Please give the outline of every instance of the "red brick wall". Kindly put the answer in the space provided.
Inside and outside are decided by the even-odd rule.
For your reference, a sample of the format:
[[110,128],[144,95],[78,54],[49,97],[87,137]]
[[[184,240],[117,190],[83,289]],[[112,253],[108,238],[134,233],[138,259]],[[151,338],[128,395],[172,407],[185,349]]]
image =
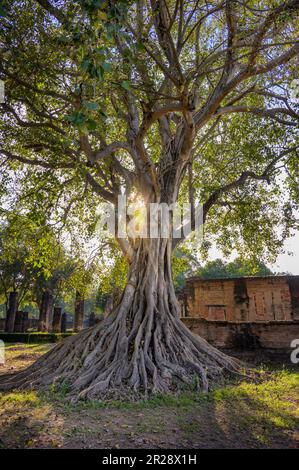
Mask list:
[[214,321],[246,322],[285,321],[299,319],[299,276],[273,276],[262,278],[258,277],[218,280],[204,280],[196,278],[187,279],[185,292],[186,316],[201,318]]
[[185,324],[192,331],[205,339],[211,344],[216,347],[233,349],[237,348],[245,350],[262,348],[261,349],[281,351],[290,351],[290,344],[293,339],[299,339],[299,321],[292,321],[248,323],[237,323],[221,321],[209,321],[197,318],[189,318],[182,319]]

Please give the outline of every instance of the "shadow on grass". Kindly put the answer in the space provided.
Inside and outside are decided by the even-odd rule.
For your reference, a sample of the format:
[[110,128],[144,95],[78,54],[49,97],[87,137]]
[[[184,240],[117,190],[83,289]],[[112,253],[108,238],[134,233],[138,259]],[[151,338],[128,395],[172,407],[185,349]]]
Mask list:
[[[299,374],[293,371],[283,370],[278,372],[262,373],[261,383],[242,382],[215,389],[207,394],[186,391],[178,396],[168,395],[156,395],[147,400],[137,402],[115,401],[106,402],[94,401],[71,403],[68,397],[68,388],[65,384],[58,390],[53,388],[42,394],[34,392],[20,392],[0,394],[0,446],[5,447],[34,447],[81,446],[78,436],[88,438],[89,445],[93,447],[104,445],[113,447],[113,443],[121,442],[121,446],[136,447],[135,440],[129,436],[138,434],[138,447],[146,447],[150,441],[157,447],[214,448],[299,447],[298,407]],[[99,435],[100,443],[94,440],[93,435]],[[143,443],[142,438],[150,439],[147,443]],[[124,429],[132,430],[127,435]]]

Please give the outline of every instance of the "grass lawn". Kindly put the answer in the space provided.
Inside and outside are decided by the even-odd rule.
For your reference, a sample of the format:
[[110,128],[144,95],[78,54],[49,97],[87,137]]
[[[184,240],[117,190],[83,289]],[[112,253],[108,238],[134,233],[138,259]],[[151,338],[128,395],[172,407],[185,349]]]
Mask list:
[[[289,370],[280,366],[270,373],[262,370],[262,379],[258,384],[243,382],[216,389],[207,394],[188,392],[178,397],[157,396],[146,402],[133,403],[123,402],[84,402],[77,404],[71,404],[62,388],[59,393],[50,390],[46,393],[26,392],[0,393],[0,448],[205,448],[253,448],[257,447],[288,448],[299,447],[299,376],[298,369]],[[53,345],[40,345],[8,344],[6,350],[6,365],[0,367],[0,372],[23,368],[28,365]]]

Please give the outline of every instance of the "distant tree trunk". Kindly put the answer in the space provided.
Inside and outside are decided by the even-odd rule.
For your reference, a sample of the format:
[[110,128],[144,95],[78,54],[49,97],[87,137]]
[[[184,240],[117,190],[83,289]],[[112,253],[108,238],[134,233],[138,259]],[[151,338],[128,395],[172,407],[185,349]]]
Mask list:
[[89,327],[91,327],[95,325],[95,322],[96,318],[95,317],[95,313],[93,312],[91,312],[89,316]]
[[111,313],[113,309],[114,303],[113,295],[109,295],[105,304],[104,311],[104,318],[107,318],[110,313]]
[[28,330],[29,322],[29,313],[25,311],[23,312],[22,327],[22,332],[26,332]]
[[62,315],[61,320],[61,333],[66,333],[66,329],[67,317],[65,311]]
[[18,294],[17,291],[13,291],[9,293],[8,309],[7,310],[6,316],[5,331],[9,333],[10,333],[14,332],[14,328],[17,309]]
[[47,290],[43,292],[40,310],[40,313],[38,325],[38,330],[44,332],[48,331],[49,329],[49,325],[50,315],[53,303],[53,297],[51,293]]
[[55,333],[60,333],[61,329],[62,310],[62,308],[60,307],[54,307],[53,319],[52,324],[52,332]]
[[75,307],[74,324],[74,331],[77,332],[83,329],[84,311],[84,298],[82,294],[78,291],[76,291]]
[[14,332],[20,333],[22,332],[23,322],[23,316],[24,312],[22,311],[18,311],[16,312],[14,328]]

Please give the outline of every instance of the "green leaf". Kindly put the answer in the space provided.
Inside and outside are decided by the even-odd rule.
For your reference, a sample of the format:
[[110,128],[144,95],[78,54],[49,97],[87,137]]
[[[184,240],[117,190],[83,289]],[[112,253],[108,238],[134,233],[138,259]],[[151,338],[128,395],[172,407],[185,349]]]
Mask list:
[[104,21],[107,21],[107,14],[105,12],[101,11],[99,11],[98,14],[99,18]]
[[67,121],[71,122],[75,125],[78,126],[82,125],[85,121],[85,115],[81,112],[75,112],[71,114],[64,116],[64,119]]
[[75,114],[70,114],[72,115],[66,115],[64,116],[64,120],[68,121],[69,122],[73,122],[75,118],[74,115]]
[[145,47],[143,43],[141,42],[137,42],[136,44],[136,48],[137,50],[142,52],[145,51]]
[[6,17],[8,14],[8,12],[5,6],[0,4],[0,17]]
[[107,63],[108,62],[103,62],[101,65],[104,71],[107,72],[111,71],[111,64]]
[[98,113],[100,116],[101,117],[105,119],[109,118],[108,117],[106,113],[102,110],[99,110]]
[[125,80],[121,82],[121,87],[124,88],[124,89],[129,91],[130,89],[130,82],[127,80]]
[[86,122],[88,130],[89,130],[91,131],[96,130],[97,126],[97,122],[94,120],[90,119],[89,118]]
[[100,106],[96,103],[95,102],[83,101],[84,106],[88,109],[91,110],[97,110],[99,107]]
[[91,61],[89,57],[85,57],[82,61],[80,65],[81,70],[86,71],[88,70],[91,64]]

